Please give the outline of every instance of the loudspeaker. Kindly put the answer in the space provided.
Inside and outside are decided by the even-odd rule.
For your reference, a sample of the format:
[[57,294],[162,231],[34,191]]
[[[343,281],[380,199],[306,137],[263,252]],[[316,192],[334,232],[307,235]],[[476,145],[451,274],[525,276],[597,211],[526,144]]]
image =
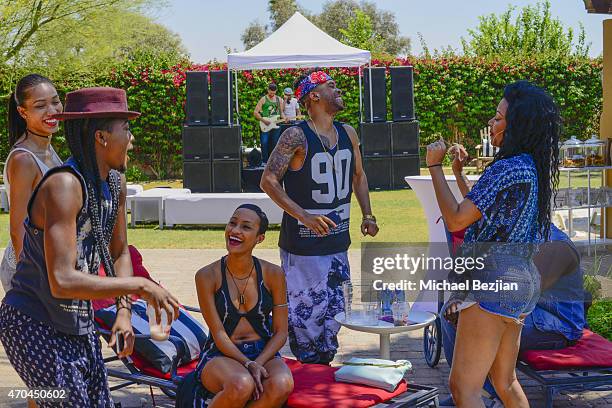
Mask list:
[[228,71],[210,71],[211,91],[211,125],[230,125],[233,115],[228,123],[228,100],[229,104],[230,112],[234,111],[231,106],[232,101],[231,98],[232,92],[231,85],[229,90],[228,88]]
[[364,157],[363,161],[363,165],[368,181],[368,185],[370,189],[389,189],[392,187],[391,172],[392,162],[391,157],[387,156],[388,157]]
[[191,160],[210,160],[211,156],[210,147],[211,147],[210,136],[210,127],[198,126],[184,126],[182,130],[183,152],[183,159],[188,161]]
[[[375,67],[373,68],[367,68],[363,71],[364,87],[365,88],[364,95],[365,116],[364,119],[365,122],[385,122],[387,107],[386,94],[385,67]],[[373,117],[370,116],[370,71],[371,69],[372,91],[372,95]]]
[[234,192],[241,192],[241,159],[235,160],[214,160],[212,165],[213,169],[213,192],[217,193]]
[[191,126],[204,125],[209,125],[208,87],[208,71],[188,71],[186,74],[186,123]]
[[235,126],[229,127],[223,126],[225,127],[210,127],[211,135],[212,157],[214,159],[241,159],[241,126]]
[[212,191],[211,184],[211,162],[208,160],[204,160],[200,161],[183,161],[183,184],[184,188],[189,188],[194,193],[209,193]]
[[392,155],[410,155],[419,154],[419,121],[412,121],[410,122],[392,122],[391,125]]
[[410,121],[415,119],[414,104],[413,70],[413,67],[409,66],[404,66],[400,67],[390,67],[391,87],[392,121]]
[[242,187],[244,192],[254,192],[259,193],[263,192],[260,187],[261,178],[263,174],[264,168],[243,168],[241,174],[242,172]]
[[418,154],[414,155],[404,156],[392,156],[392,184],[394,189],[409,188],[409,185],[404,181],[406,176],[416,176],[420,175],[420,159]]
[[391,154],[391,146],[390,123],[386,122],[380,123],[360,123],[360,133],[361,149],[363,156],[367,157],[376,156],[387,156]]

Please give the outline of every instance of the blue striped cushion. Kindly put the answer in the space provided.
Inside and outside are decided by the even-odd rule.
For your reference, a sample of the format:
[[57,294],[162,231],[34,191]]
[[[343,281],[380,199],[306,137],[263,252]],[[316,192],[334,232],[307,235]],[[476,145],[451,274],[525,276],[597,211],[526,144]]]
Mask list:
[[[186,311],[180,308],[180,314],[178,319],[172,323],[170,335],[184,339],[188,347],[187,353],[179,365],[186,364],[199,358],[200,352],[208,336],[208,329]],[[145,359],[153,366],[164,373],[168,373],[171,368],[172,360],[176,354],[176,349],[170,341],[157,341],[150,339],[136,339],[134,349],[137,353]],[[149,334],[149,327],[146,309],[147,303],[143,300],[136,300],[132,306],[132,325],[135,334]],[[116,307],[114,305],[95,311],[95,317],[104,322],[105,326],[112,327],[116,316]]]

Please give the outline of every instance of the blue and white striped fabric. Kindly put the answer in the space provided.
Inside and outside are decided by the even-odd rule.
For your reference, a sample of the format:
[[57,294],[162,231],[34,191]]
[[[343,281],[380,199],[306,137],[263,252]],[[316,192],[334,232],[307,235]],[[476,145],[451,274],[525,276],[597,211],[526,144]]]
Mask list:
[[[180,314],[178,319],[172,323],[170,335],[184,339],[188,347],[187,353],[180,364],[186,364],[199,358],[201,350],[207,340],[209,329],[184,310],[180,308]],[[137,353],[148,361],[156,368],[165,373],[170,372],[172,360],[176,354],[176,350],[173,344],[169,341],[157,341],[150,339],[136,339],[134,349]],[[149,334],[149,325],[146,310],[147,306],[146,302],[142,300],[138,300],[133,303],[132,308],[132,325],[135,334]],[[114,305],[95,312],[96,317],[104,322],[104,324],[111,328],[114,323],[116,314],[116,308]]]

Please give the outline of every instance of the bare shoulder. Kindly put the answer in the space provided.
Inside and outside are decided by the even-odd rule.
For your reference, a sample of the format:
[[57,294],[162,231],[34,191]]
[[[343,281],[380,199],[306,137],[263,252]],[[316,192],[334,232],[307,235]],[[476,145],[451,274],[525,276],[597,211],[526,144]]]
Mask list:
[[272,275],[283,275],[284,277],[284,272],[282,268],[280,266],[265,260],[258,258],[256,259],[258,259],[260,263],[262,268],[262,272]]
[[343,124],[343,126],[352,142],[354,143],[352,144],[359,144],[359,139],[358,135],[356,131],[351,125],[347,124]]
[[11,155],[8,165],[8,170],[9,174],[14,176],[17,175],[21,178],[23,177],[28,178],[34,177],[39,174],[40,170],[35,160],[31,154],[24,151],[17,151]]
[[268,161],[266,168],[266,172],[270,172],[276,175],[277,178],[281,179],[287,170],[289,163],[296,153],[301,149],[305,150],[306,146],[306,137],[302,129],[298,126],[292,126],[283,132],[279,140]]
[[217,275],[219,275],[218,271],[220,270],[220,261],[218,260],[214,262],[203,267],[196,272],[195,279],[197,285],[202,284],[206,285],[217,280]]
[[41,191],[50,191],[64,202],[66,197],[75,197],[75,195],[82,198],[82,187],[81,182],[76,175],[68,171],[59,171],[49,176],[40,187]]
[[83,205],[83,192],[81,183],[75,174],[68,171],[61,171],[50,175],[40,186],[40,189],[36,197],[36,201],[43,202],[49,213],[54,213],[59,216],[68,215],[72,216],[72,213],[79,212]]
[[262,268],[262,272],[266,281],[271,282],[278,282],[279,279],[285,279],[285,274],[283,270],[280,266],[275,264],[258,258],[260,262]]
[[283,147],[292,149],[293,150],[300,147],[305,147],[306,143],[306,137],[301,127],[299,126],[291,126],[282,133],[278,143],[278,145],[282,145]]

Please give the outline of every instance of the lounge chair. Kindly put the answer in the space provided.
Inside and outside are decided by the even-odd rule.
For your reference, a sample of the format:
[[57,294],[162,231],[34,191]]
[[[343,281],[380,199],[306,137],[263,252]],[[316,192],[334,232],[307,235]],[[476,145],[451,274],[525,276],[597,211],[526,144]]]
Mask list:
[[[525,350],[520,353],[516,368],[521,372],[539,383],[545,393],[545,408],[552,408],[555,394],[561,391],[580,391],[608,389],[612,389],[612,342],[587,329],[583,329],[583,335],[575,345],[563,349],[553,350]],[[453,233],[446,230],[450,254],[454,254],[457,247],[463,240],[465,230]],[[439,338],[440,344],[443,339]],[[442,293],[441,298],[445,299]],[[440,312],[443,302],[440,306]]]
[[[291,370],[294,377],[295,387],[287,402],[286,407],[293,408],[333,408],[357,408],[364,407],[387,408],[438,407],[438,390],[434,387],[412,384],[403,380],[393,392],[366,386],[336,382],[333,375],[337,368],[322,365],[311,365],[303,364],[295,360],[286,358],[285,361]],[[158,388],[170,398],[175,398],[178,385],[183,377],[196,369],[198,359],[186,364],[179,363],[187,352],[188,347],[180,337],[170,336],[170,340],[176,349],[176,355],[172,360],[171,369],[167,372],[163,372],[156,368],[142,355],[135,352],[128,358],[119,359],[116,355],[105,359],[105,363],[122,361],[124,368],[107,367],[108,376],[125,381],[112,387],[113,391],[135,384],[148,385],[155,405],[153,387]],[[142,258],[134,247],[130,247],[135,274],[151,279],[141,262]],[[96,317],[96,324],[100,335],[107,340],[110,336],[109,327],[100,319]],[[196,313],[201,313],[197,307],[182,306],[185,310]],[[136,338],[149,338],[149,336],[140,334]],[[103,306],[104,304],[96,303],[94,308]]]

